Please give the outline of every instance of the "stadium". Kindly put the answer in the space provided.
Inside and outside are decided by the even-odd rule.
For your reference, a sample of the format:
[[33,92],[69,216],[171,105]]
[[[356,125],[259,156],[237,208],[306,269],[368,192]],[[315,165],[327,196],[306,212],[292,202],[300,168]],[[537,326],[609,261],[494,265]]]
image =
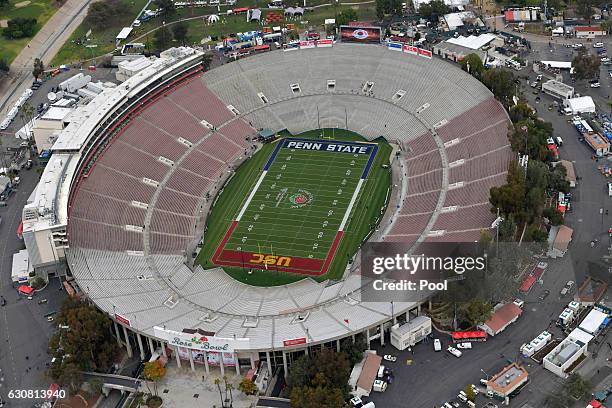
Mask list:
[[[480,82],[450,63],[373,45],[335,44],[312,48],[270,52],[243,59],[203,72],[201,52],[184,47],[167,50],[153,64],[115,88],[106,90],[76,113],[77,117],[61,132],[40,183],[23,212],[24,239],[33,263],[41,265],[64,260],[79,290],[115,321],[115,330],[130,354],[172,350],[177,362],[208,371],[210,365],[241,370],[263,362],[271,372],[283,367],[285,374],[294,359],[314,347],[339,347],[339,340],[363,335],[368,343],[395,322],[419,313],[422,302],[362,302],[364,284],[359,271],[359,246],[367,240],[416,244],[429,241],[473,242],[495,221],[488,201],[490,187],[503,185],[512,155],[507,138],[509,119],[504,109]],[[274,142],[262,143],[263,135],[276,135]]]

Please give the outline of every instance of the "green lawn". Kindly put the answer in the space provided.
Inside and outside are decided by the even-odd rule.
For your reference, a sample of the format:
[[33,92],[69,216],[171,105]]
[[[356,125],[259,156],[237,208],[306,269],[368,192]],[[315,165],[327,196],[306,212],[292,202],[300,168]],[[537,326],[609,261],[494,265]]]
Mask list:
[[[173,22],[185,19],[188,29],[186,45],[200,45],[202,39],[209,36],[220,38],[234,35],[239,32],[262,30],[261,24],[246,22],[246,15],[224,16],[221,23],[208,25],[201,16],[217,13],[216,7],[206,7],[202,8],[186,8],[177,10],[172,16],[154,18],[144,23],[139,27],[134,29],[128,41],[144,43],[149,49],[153,49],[154,31],[162,25],[164,20],[171,31]],[[52,61],[54,65],[74,63],[112,52],[115,47],[115,38],[121,27],[130,25],[146,2],[145,0],[135,0],[131,2],[125,1],[129,11],[123,14],[109,26],[99,30],[93,29],[88,41],[83,44],[96,44],[96,48],[87,48],[82,44],[78,44],[78,40],[83,40],[87,31],[92,27],[85,21],[81,24]],[[300,32],[307,29],[322,29],[324,20],[333,17],[349,6],[340,6],[336,10],[332,7],[322,7],[308,13],[300,20],[290,20],[286,22],[295,24]],[[370,4],[361,7],[355,6],[350,6],[357,11],[360,21],[371,21],[376,18],[374,7]],[[240,0],[235,7],[251,7],[256,4],[256,0]],[[310,6],[329,3],[325,0],[316,0],[306,3]],[[221,15],[228,9],[224,5],[221,9]],[[168,45],[179,45],[175,40]],[[269,12],[264,9],[263,18]],[[264,4],[259,2],[260,6]]]
[[[10,0],[8,5],[0,9],[0,20],[8,20],[16,18],[37,18],[37,24],[36,31],[37,33],[53,15],[57,9],[57,3],[53,0],[32,0],[28,5],[18,8],[14,5],[23,1],[19,0]],[[27,38],[15,40],[9,40],[0,36],[0,57],[6,59],[8,63],[12,62],[15,58],[28,43],[32,38]]]
[[[326,257],[369,156],[282,148],[279,152],[224,248],[240,254],[241,262],[248,263],[249,259],[244,259],[244,253],[258,253],[292,257],[291,263],[298,257],[322,260]],[[327,273],[313,278],[320,281],[341,278],[349,259],[357,250],[376,224],[385,204],[385,200],[390,184],[390,172],[381,166],[388,163],[391,147],[382,139],[376,141],[379,148],[368,176],[354,205],[342,239]],[[204,246],[196,261],[206,268],[215,266],[211,259],[259,178],[262,170],[277,144],[267,144],[248,161],[241,166],[219,195],[207,222],[207,231],[204,238]],[[270,266],[268,270],[253,269],[251,274],[249,268],[225,266],[225,271],[238,280],[258,286],[270,286],[288,283],[303,279],[305,275],[279,271],[276,267]],[[325,133],[325,139],[352,141],[365,141],[361,137],[351,132],[327,129]],[[297,135],[301,138],[318,139],[322,133],[318,130]],[[300,196],[309,198],[305,205],[295,205],[295,197]]]
[[[93,28],[86,18],[77,28],[52,60],[51,64],[55,66],[62,64],[75,64],[80,61],[112,52],[115,48],[115,38],[122,28],[130,25],[148,1],[145,0],[122,0],[125,12],[119,15],[106,26],[102,28]],[[96,45],[92,48],[86,47],[86,45]],[[91,30],[89,37],[85,35]]]

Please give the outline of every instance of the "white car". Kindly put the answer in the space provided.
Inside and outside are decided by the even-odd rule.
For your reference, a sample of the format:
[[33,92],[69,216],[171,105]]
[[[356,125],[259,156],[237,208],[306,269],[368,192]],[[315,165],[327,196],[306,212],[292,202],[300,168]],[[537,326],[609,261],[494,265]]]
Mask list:
[[607,57],[603,57],[603,59],[602,57],[600,61],[603,63],[608,62],[611,60]]
[[437,352],[442,350],[442,348],[441,341],[438,339],[434,339],[433,345],[434,347],[434,351],[436,351]]
[[459,349],[472,349],[472,345],[471,342],[465,342],[463,343],[458,343],[456,347]]
[[458,358],[461,357],[462,353],[461,351],[451,346],[448,346],[447,351],[451,354]]
[[604,44],[600,42],[595,43],[593,44],[593,48],[603,48],[604,46]]
[[[512,302],[515,304],[515,305],[522,309],[524,305],[524,300],[517,298]],[[549,140],[551,139],[550,137]]]
[[386,361],[393,362],[397,361],[397,357],[389,354],[387,354],[383,356],[383,359]]
[[598,88],[600,87],[600,83],[598,82],[592,82],[594,83],[590,83],[590,87],[593,88]]

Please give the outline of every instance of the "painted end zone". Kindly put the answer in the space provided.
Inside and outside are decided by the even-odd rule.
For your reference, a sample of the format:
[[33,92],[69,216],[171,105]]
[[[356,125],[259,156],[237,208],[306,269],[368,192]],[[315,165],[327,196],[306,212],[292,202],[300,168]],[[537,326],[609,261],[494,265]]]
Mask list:
[[240,251],[224,249],[227,241],[238,223],[239,222],[233,221],[221,244],[214,255],[212,260],[215,264],[227,266],[246,268],[252,268],[264,270],[292,273],[315,276],[319,276],[327,273],[343,235],[343,231],[338,231],[327,255],[325,259],[317,259],[287,256],[274,254],[258,253]]

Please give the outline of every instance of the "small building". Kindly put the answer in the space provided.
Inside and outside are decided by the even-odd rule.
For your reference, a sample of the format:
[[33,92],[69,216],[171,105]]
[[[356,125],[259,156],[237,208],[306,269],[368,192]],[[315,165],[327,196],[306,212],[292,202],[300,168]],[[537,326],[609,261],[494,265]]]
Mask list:
[[576,328],[558,345],[548,354],[543,358],[543,366],[547,369],[560,377],[565,378],[569,375],[569,372],[572,367],[582,356],[586,354],[588,343],[593,339],[592,335],[585,332],[580,329]]
[[477,54],[484,63],[486,56],[486,52],[478,49],[475,50],[464,46],[450,43],[446,41],[443,41],[433,46],[433,53],[443,58],[450,60],[454,62],[459,62],[466,58],[470,54]]
[[507,303],[496,308],[490,318],[483,324],[478,326],[482,330],[486,331],[488,335],[494,336],[500,333],[504,330],[511,324],[517,321],[517,320],[522,314],[523,310],[514,303]]
[[523,386],[527,384],[529,380],[529,375],[526,369],[516,363],[512,363],[502,369],[502,370],[487,381],[487,392],[491,392],[499,398],[507,399],[517,394]]
[[574,93],[574,88],[571,86],[555,80],[550,80],[542,83],[542,91],[547,94],[555,98],[564,100],[573,97]]
[[61,130],[65,128],[69,124],[68,117],[73,110],[68,107],[64,107],[52,106],[37,120],[33,128],[33,134],[36,144],[38,153],[41,153],[42,151],[51,149],[57,138]]
[[582,96],[584,97],[572,98],[564,99],[563,103],[565,107],[570,109],[573,115],[577,115],[583,113],[595,113],[596,109],[593,99],[589,96]]
[[593,150],[596,156],[600,157],[607,156],[610,151],[610,146],[609,142],[600,135],[596,133],[588,133],[584,135],[585,141]]
[[136,59],[123,61],[118,64],[118,69],[115,75],[117,80],[121,82],[125,81],[129,78],[152,65],[153,61],[143,56]]
[[403,350],[414,345],[422,340],[431,333],[432,329],[431,319],[426,316],[419,316],[402,325],[397,324],[392,326],[390,334],[391,334],[390,340],[392,345],[398,349]]
[[588,276],[584,282],[579,286],[574,297],[574,299],[578,301],[585,306],[589,306],[594,305],[603,297],[606,292],[608,285],[605,281],[593,278]]
[[593,39],[598,36],[605,36],[606,34],[605,30],[599,26],[576,26],[574,29],[576,38],[585,39]]
[[561,225],[557,227],[555,226],[551,227],[549,235],[549,249],[546,256],[553,258],[563,257],[567,251],[572,238],[573,233],[573,229],[570,228],[564,225]]
[[[361,362],[360,373],[358,367],[356,367],[358,371],[354,373],[357,378],[355,386],[351,384],[352,388],[351,394],[358,396],[369,396],[372,390],[373,385],[382,362],[382,358],[373,352],[367,351],[365,359]],[[349,379],[349,385],[351,382]],[[353,377],[352,373],[351,377]]]
[[572,162],[567,160],[561,160],[560,162],[562,166],[566,169],[566,179],[569,183],[571,188],[573,188],[576,186],[576,182],[577,180],[574,166]]
[[604,312],[597,309],[592,309],[584,319],[579,325],[578,328],[591,335],[596,336],[605,325],[605,323],[608,318],[608,314]]
[[116,46],[117,46],[123,41],[127,39],[131,33],[133,29],[132,27],[123,27],[116,37]]

